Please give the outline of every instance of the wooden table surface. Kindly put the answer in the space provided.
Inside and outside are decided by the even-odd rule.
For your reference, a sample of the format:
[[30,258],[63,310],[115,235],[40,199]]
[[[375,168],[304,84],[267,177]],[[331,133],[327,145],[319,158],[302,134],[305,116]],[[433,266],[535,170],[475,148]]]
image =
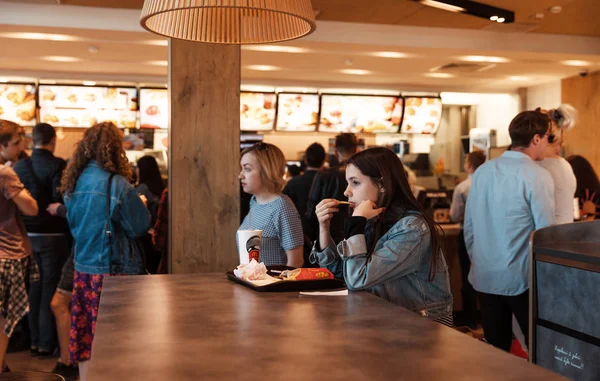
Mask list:
[[258,293],[227,280],[224,274],[192,274],[110,277],[104,284],[89,374],[89,381],[119,380],[171,381],[204,380],[301,380],[322,381],[348,380],[475,381],[514,380],[541,381],[566,380],[561,377],[442,325],[435,323],[365,292],[352,293],[348,296],[301,296],[297,293]]
[[62,381],[66,380],[63,377],[56,374],[46,372],[28,371],[24,372],[18,371],[13,372],[0,373],[0,381]]

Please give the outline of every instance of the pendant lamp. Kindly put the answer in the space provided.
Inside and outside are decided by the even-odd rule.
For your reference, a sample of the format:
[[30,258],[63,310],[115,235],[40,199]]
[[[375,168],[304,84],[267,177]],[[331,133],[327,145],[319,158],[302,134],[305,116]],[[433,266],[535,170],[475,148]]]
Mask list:
[[308,35],[316,29],[316,21],[310,0],[145,0],[140,23],[142,27],[153,33],[170,38],[201,42],[224,44],[254,44],[271,43],[295,39]]

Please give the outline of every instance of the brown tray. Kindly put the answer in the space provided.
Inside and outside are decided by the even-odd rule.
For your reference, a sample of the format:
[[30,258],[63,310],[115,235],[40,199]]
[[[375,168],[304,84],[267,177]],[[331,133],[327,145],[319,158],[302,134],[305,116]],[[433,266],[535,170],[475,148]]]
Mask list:
[[[232,271],[226,273],[229,280],[245,286],[257,292],[293,292],[306,291],[329,290],[346,288],[344,281],[337,279],[302,280],[296,281],[284,281],[262,286],[257,286],[250,282],[237,278]],[[285,270],[292,270],[295,268],[281,265],[277,265],[273,266],[267,266],[268,274],[272,276],[279,275],[271,272],[272,270],[276,270],[280,271]]]

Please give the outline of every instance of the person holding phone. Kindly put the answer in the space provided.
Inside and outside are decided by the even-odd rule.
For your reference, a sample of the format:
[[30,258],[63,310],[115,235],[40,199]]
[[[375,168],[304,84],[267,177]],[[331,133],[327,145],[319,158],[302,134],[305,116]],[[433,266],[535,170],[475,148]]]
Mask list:
[[330,234],[331,219],[339,210],[340,200],[326,199],[317,204],[316,211],[319,223],[319,236],[311,254],[311,262],[327,268],[338,278],[343,278],[350,290],[366,290],[384,299],[446,325],[452,326],[452,304],[448,268],[442,253],[440,238],[440,229],[424,211],[413,195],[403,166],[397,155],[387,148],[377,147],[357,153],[348,160],[346,171],[347,187],[344,194],[349,200],[352,213],[345,226],[345,238],[336,246]]

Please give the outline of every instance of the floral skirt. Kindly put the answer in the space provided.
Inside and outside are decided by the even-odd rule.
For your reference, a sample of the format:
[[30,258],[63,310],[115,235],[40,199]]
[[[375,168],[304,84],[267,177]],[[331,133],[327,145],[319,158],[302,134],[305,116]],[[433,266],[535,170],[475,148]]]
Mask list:
[[75,363],[90,360],[92,345],[96,324],[103,282],[105,275],[99,274],[88,274],[75,271],[73,284],[71,322],[69,350],[71,363]]

